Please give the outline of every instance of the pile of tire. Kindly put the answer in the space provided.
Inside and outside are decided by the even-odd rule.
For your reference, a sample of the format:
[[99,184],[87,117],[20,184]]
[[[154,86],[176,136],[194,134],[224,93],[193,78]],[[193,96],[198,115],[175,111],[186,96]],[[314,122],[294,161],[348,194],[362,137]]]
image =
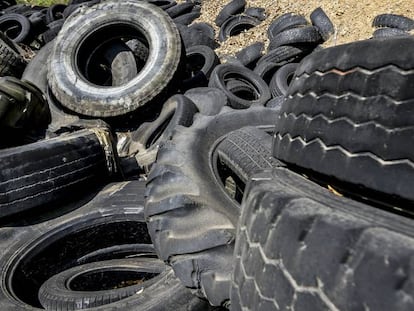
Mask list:
[[413,310],[414,304],[412,269],[414,254],[413,207],[414,163],[413,119],[414,83],[414,22],[404,16],[381,14],[372,23],[377,29],[369,40],[327,48],[321,45],[335,34],[334,24],[320,7],[308,17],[291,13],[281,14],[268,27],[269,47],[259,42],[244,48],[234,56],[218,57],[214,50],[227,38],[259,24],[267,18],[263,8],[246,7],[246,1],[232,0],[220,11],[215,22],[221,31],[216,35],[214,26],[193,21],[201,15],[202,3],[194,1],[152,0],[70,1],[68,5],[33,7],[0,0],[0,247],[0,310],[318,310]]

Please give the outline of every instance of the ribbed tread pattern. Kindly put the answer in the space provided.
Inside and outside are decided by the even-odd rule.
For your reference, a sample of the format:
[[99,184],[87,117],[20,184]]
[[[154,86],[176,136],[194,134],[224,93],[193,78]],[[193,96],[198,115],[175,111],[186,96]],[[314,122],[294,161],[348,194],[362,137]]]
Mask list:
[[5,216],[49,203],[64,196],[77,189],[81,185],[85,185],[105,176],[107,172],[104,152],[98,138],[93,132],[86,130],[77,132],[19,147],[4,150],[1,155],[0,168],[0,215]]
[[[412,201],[414,196],[409,189],[414,182],[414,56],[414,38],[393,38],[385,44],[382,40],[368,40],[331,48],[317,52],[305,58],[299,66],[288,91],[287,98],[282,107],[275,129],[273,155],[279,159],[303,168],[328,176],[334,177],[342,182],[359,186],[378,192]],[[357,188],[352,186],[347,189],[359,195]],[[411,51],[410,55],[405,51],[397,52],[403,47]],[[371,55],[368,61],[364,56]]]
[[20,78],[25,68],[26,64],[24,60],[21,55],[16,52],[4,41],[0,37],[0,76],[12,76]]
[[232,263],[231,259],[234,247],[235,229],[238,219],[239,207],[226,193],[218,183],[211,162],[214,146],[231,132],[245,126],[270,125],[274,120],[270,108],[254,107],[243,110],[234,110],[226,107],[217,115],[211,116],[197,115],[191,128],[177,127],[172,139],[161,146],[158,154],[157,161],[152,168],[148,178],[145,211],[149,231],[156,250],[160,258],[172,265],[176,275],[186,286],[194,290],[197,294],[205,297],[214,305],[221,305],[229,299],[229,293]]
[[235,265],[231,298],[231,310],[297,310],[322,310],[339,311],[364,309],[369,310],[411,310],[414,306],[413,292],[411,286],[414,276],[411,269],[414,251],[414,237],[412,227],[412,220],[379,211],[375,208],[339,197],[291,172],[280,169],[272,172],[262,173],[254,177],[242,207],[242,214],[238,229],[235,256]]

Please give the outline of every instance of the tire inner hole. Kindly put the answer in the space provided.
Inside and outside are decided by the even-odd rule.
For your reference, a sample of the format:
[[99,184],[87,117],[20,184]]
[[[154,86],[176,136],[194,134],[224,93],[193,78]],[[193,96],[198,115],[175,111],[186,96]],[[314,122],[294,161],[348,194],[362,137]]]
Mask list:
[[[120,53],[124,53],[124,58],[126,62],[128,60],[126,52],[132,53],[132,56],[136,63],[131,65],[136,67],[136,74],[123,83],[124,84],[128,82],[141,72],[145,65],[149,55],[150,45],[148,40],[143,32],[135,26],[125,23],[120,23],[116,24],[111,24],[98,28],[82,40],[75,54],[76,68],[81,77],[85,80],[95,85],[100,86],[110,87],[114,85],[112,67],[112,63]],[[126,70],[130,64],[126,63],[122,70]],[[123,44],[123,49],[118,46]],[[98,46],[97,42],[102,42]],[[113,57],[108,57],[109,54]]]
[[239,98],[243,100],[252,101],[260,99],[260,91],[247,79],[240,75],[234,75],[230,74],[225,76],[224,81],[227,89],[233,94]]
[[234,200],[238,203],[241,204],[243,197],[246,185],[241,179],[226,163],[218,154],[214,160],[215,164],[216,175],[220,182],[224,190],[230,198]]
[[188,56],[187,57],[187,74],[191,77],[193,77],[196,73],[201,71],[205,64],[205,58],[203,55],[196,53],[193,54]]
[[240,23],[230,29],[229,34],[229,36],[235,36],[254,27],[256,26],[248,23]]

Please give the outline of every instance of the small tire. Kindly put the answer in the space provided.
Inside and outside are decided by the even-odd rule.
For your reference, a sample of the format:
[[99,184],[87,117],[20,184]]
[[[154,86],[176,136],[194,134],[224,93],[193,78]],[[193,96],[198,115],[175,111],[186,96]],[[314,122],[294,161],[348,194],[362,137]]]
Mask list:
[[215,24],[219,27],[220,27],[232,16],[239,14],[243,12],[246,5],[246,1],[244,0],[232,0],[223,7],[217,16],[215,20]]
[[0,76],[11,76],[15,77],[20,78],[26,66],[26,62],[18,51],[16,47],[14,47],[14,43],[1,32],[0,33]]
[[229,37],[237,35],[244,31],[252,28],[260,24],[261,21],[253,17],[244,15],[235,15],[226,20],[227,21],[221,25],[218,38],[222,42],[228,39]]
[[305,26],[300,28],[295,28],[286,30],[276,35],[270,42],[269,47],[268,46],[269,51],[273,50],[281,46],[294,45],[292,46],[298,45],[302,45],[312,47],[314,47],[319,44],[323,40],[318,30],[315,26]]
[[296,15],[292,13],[285,13],[275,19],[270,25],[267,31],[267,33],[269,40],[273,40],[274,37],[280,33],[286,30],[294,28],[300,28],[309,25],[309,24],[305,17],[301,15]]
[[285,65],[278,69],[272,78],[270,82],[269,87],[273,97],[286,96],[288,91],[289,86],[293,78],[295,72],[299,64],[297,63],[290,63]]
[[310,18],[313,26],[314,25],[317,29],[321,36],[324,41],[328,40],[332,34],[334,34],[335,30],[334,26],[332,22],[323,10],[320,7],[316,9],[310,14]]
[[410,31],[414,29],[414,20],[401,15],[391,14],[380,14],[374,18],[372,25],[375,27],[386,27],[395,28],[406,31]]

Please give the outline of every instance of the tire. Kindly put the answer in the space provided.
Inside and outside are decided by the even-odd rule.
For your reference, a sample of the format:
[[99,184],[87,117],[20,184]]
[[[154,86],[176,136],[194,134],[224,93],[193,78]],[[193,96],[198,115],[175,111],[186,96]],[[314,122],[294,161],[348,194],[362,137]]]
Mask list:
[[211,74],[214,69],[220,62],[218,57],[214,51],[210,47],[206,46],[198,45],[200,46],[193,46],[186,50],[187,64],[187,71],[189,71],[191,76],[198,72],[202,72],[208,81],[209,77],[210,79]]
[[[65,212],[58,215],[55,213],[39,219],[21,219],[16,222],[2,226],[0,243],[2,251],[0,259],[1,266],[0,299],[1,310],[7,311],[18,310],[35,311],[41,308],[38,298],[38,292],[41,285],[48,279],[54,275],[75,266],[78,258],[96,250],[121,244],[138,243],[151,245],[151,240],[148,234],[143,213],[143,197],[145,190],[145,184],[140,181],[113,183],[106,187],[87,203],[77,202],[74,207],[66,208]],[[141,310],[202,310],[206,303],[191,295],[171,272],[161,281],[157,285],[156,290],[146,291],[111,304],[93,309],[101,311],[126,310],[124,311]]]
[[[148,291],[152,291],[157,294],[157,282],[162,283],[171,271],[169,271],[163,262],[158,259],[142,258],[134,259],[118,259],[91,263],[74,267],[55,275],[49,279],[40,287],[39,294],[39,301],[46,310],[57,310],[55,311],[67,310],[86,309],[108,305],[132,296],[139,292]],[[135,285],[124,286],[120,285],[127,281],[132,281],[134,277],[142,282]]]
[[[413,141],[413,121],[410,107],[414,97],[413,89],[411,83],[414,60],[411,52],[414,48],[414,37],[397,37],[385,39],[372,39],[318,51],[304,59],[296,72],[296,76],[289,89],[288,98],[284,104],[277,124],[274,145],[274,155],[282,160],[347,183],[344,187],[357,195],[368,196],[378,201],[387,201],[387,196],[394,196],[393,206],[399,204],[398,197],[412,202],[414,198],[411,185],[414,180],[413,162],[414,158]],[[378,193],[372,195],[367,189]],[[372,61],[367,61],[368,54]],[[365,190],[357,188],[362,186]]]
[[313,11],[310,15],[310,18],[312,23],[317,29],[319,33],[324,41],[328,40],[332,34],[334,34],[335,31],[333,23],[322,9],[322,8],[319,7]]
[[157,119],[152,122],[144,122],[132,135],[129,150],[129,154],[134,154],[139,165],[148,171],[152,164],[155,162],[159,148],[165,141],[169,140],[178,126],[190,127],[193,122],[194,116],[198,110],[196,106],[186,97],[182,95],[175,95],[166,101]]
[[410,33],[407,32],[403,30],[396,28],[392,28],[386,27],[384,28],[380,28],[376,29],[373,33],[373,38],[386,38],[398,36],[410,36]]
[[227,105],[227,98],[225,94],[220,89],[208,87],[202,87],[200,88],[193,88],[187,91],[184,95],[193,102],[196,106],[199,112],[204,115],[210,116],[218,114],[222,109],[223,107]]
[[320,43],[321,43],[322,39],[316,27],[312,26],[307,26],[300,28],[295,28],[286,30],[276,35],[271,41],[268,47],[269,51],[277,48],[281,46],[292,45],[306,45],[310,47],[314,47]]
[[271,108],[278,112],[280,111],[283,103],[286,99],[285,96],[277,96],[268,101],[265,106],[269,108]]
[[186,14],[191,12],[195,5],[195,3],[189,2],[183,2],[185,3],[178,4],[172,7],[165,10],[166,13],[172,18],[178,17],[178,16]]
[[[30,22],[28,18],[20,14],[14,13],[10,13],[0,17],[0,30],[8,36],[13,42],[18,43],[29,43],[30,39],[31,26]],[[12,28],[12,26],[17,26],[19,30],[14,30],[9,32],[8,30]]]
[[243,12],[245,8],[246,4],[246,0],[233,0],[231,1],[225,5],[219,13],[215,20],[215,24],[219,27],[220,27],[232,16],[237,15]]
[[63,26],[65,20],[61,19],[50,23],[49,25],[48,23],[48,29],[42,33],[43,42],[48,43],[52,41],[56,38]]
[[[224,109],[216,116],[198,116],[190,128],[179,127],[170,142],[166,143],[160,148],[157,160],[150,173],[147,183],[147,191],[145,212],[149,231],[157,253],[161,259],[168,262],[173,267],[175,274],[185,286],[194,290],[198,295],[206,297],[212,305],[218,306],[226,303],[229,297],[231,258],[233,251],[234,231],[238,218],[238,204],[227,194],[215,175],[211,160],[214,147],[229,133],[246,125],[256,126],[269,124],[274,118],[265,107],[253,107],[245,110]],[[256,150],[262,150],[270,147],[261,145],[260,140],[251,135],[248,144],[254,146],[247,149],[244,141],[240,153],[255,151],[253,157],[257,156]],[[250,160],[244,164],[251,165]],[[261,158],[267,156],[260,153]]]
[[275,19],[270,25],[268,29],[267,33],[269,40],[273,40],[275,36],[284,31],[287,30],[295,28],[301,28],[305,26],[310,25],[309,24],[305,17],[301,15],[296,15],[292,13],[285,13]]
[[82,130],[69,135],[37,142],[29,145],[3,150],[0,163],[1,167],[0,202],[1,216],[5,217],[31,209],[41,207],[56,200],[67,198],[81,192],[84,187],[102,181],[108,174],[104,149],[99,140],[98,133],[88,130]]
[[286,96],[288,91],[288,88],[293,78],[295,72],[299,64],[297,63],[290,63],[283,66],[279,69],[277,70],[270,83],[269,87],[273,97]]
[[[249,185],[242,207],[242,213],[237,234],[233,283],[231,297],[231,310],[284,310],[293,309],[298,311],[313,310],[410,310],[414,308],[413,299],[400,299],[402,291],[406,292],[407,298],[413,295],[408,287],[413,277],[410,267],[414,251],[414,236],[412,219],[398,216],[364,204],[339,196],[293,172],[285,169],[276,169],[255,175]],[[404,274],[398,274],[394,271],[404,271]]]
[[414,20],[401,15],[391,14],[380,14],[374,18],[372,25],[375,27],[386,27],[395,28],[406,31],[410,31],[414,29]]
[[0,76],[11,76],[15,77],[20,78],[24,70],[26,65],[25,61],[18,51],[13,45],[14,43],[9,40],[1,31],[0,34]]
[[[228,98],[230,106],[236,109],[244,109],[254,105],[264,105],[271,97],[269,89],[266,83],[256,74],[252,71],[244,67],[230,64],[223,64],[216,67],[211,76],[209,84],[209,87],[216,87],[223,91]],[[250,87],[250,95],[251,99],[245,99],[237,94],[235,94],[228,90],[226,84],[230,75],[232,80],[240,80]]]
[[260,20],[253,17],[242,15],[237,15],[227,19],[225,23],[220,27],[219,35],[218,39],[222,42],[226,40],[230,37],[237,35],[244,31],[252,28],[260,24]]
[[235,55],[238,60],[245,66],[250,69],[254,68],[258,60],[258,59],[262,57],[262,53],[264,49],[264,44],[261,42],[256,42],[244,48]]
[[45,18],[46,24],[50,24],[50,23],[63,18],[63,13],[67,6],[64,4],[57,4],[50,6],[47,10],[46,16]]
[[[83,10],[83,14],[76,14],[67,20],[57,38],[57,42],[50,58],[48,75],[50,88],[60,103],[67,108],[80,114],[97,117],[104,117],[117,116],[133,111],[142,106],[148,104],[164,91],[170,84],[177,70],[181,57],[181,44],[178,31],[166,13],[152,5],[142,1],[135,2],[127,1],[108,1]],[[119,25],[129,25],[133,31],[146,36],[151,43],[153,48],[150,52],[151,63],[146,63],[146,69],[125,85],[118,87],[110,87],[104,88],[96,86],[80,77],[77,71],[77,64],[65,55],[73,55],[79,47],[87,46],[83,39],[92,32],[94,36],[105,35],[107,39],[108,26],[115,22]],[[114,27],[112,37],[117,38],[122,37],[122,31],[118,33]],[[126,16],[133,16],[134,24],[130,24],[125,20]],[[101,32],[96,30],[96,23],[103,24]],[[148,30],[147,24],[155,26]],[[79,24],[85,25],[81,30],[78,26]]]
[[264,21],[266,18],[266,13],[264,8],[256,7],[250,7],[246,9],[244,13],[245,15],[253,17],[261,21]]
[[157,6],[164,10],[166,10],[172,7],[177,5],[177,2],[172,0],[148,0],[148,2]]
[[214,49],[218,46],[215,41],[215,34],[213,29],[214,36],[211,36],[211,29],[207,26],[203,26],[202,27],[203,23],[196,23],[189,26],[178,24],[176,25],[179,30],[181,38],[186,50],[194,46],[200,45],[204,45]]

